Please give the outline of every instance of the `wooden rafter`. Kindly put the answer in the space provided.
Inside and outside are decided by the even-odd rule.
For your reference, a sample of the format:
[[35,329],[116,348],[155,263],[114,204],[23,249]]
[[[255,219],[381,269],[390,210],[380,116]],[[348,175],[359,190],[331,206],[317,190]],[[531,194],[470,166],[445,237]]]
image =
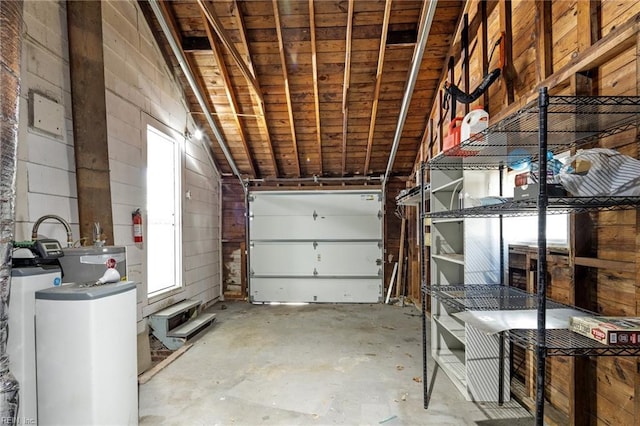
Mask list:
[[298,154],[297,140],[295,128],[289,83],[285,52],[278,5],[278,0],[272,0],[273,4],[275,23],[278,41],[279,51],[282,70],[284,78],[285,92],[292,140],[293,153],[297,170],[297,176],[301,176],[300,164]]
[[214,31],[204,13],[202,11],[202,20],[216,61],[224,81],[225,90],[231,111],[237,126],[239,134],[244,150],[246,154],[252,177],[257,176],[253,158],[247,140],[243,125],[238,114],[238,105],[234,88],[219,45],[213,33]]
[[249,69],[246,62],[243,60],[242,56],[229,36],[217,16],[212,6],[209,1],[200,0],[196,0],[202,11],[211,25],[214,29],[220,40],[230,53],[236,62],[245,78],[250,82],[260,100],[260,103],[264,103],[264,100],[262,92],[257,80]]
[[233,5],[235,13],[236,24],[238,28],[238,32],[241,40],[242,45],[246,48],[247,52],[245,59],[251,75],[255,77],[255,71],[251,57],[249,53],[248,46],[248,41],[246,31],[243,20],[241,10],[238,4],[237,0],[233,0]]
[[344,176],[346,172],[347,144],[348,128],[348,95],[350,79],[351,61],[352,34],[353,24],[354,0],[349,0],[346,36],[345,57],[345,66],[343,88],[343,100],[342,104],[343,120],[342,155],[342,175]]
[[[266,117],[265,108],[261,93],[253,93],[259,98],[256,103],[258,107],[259,113],[257,117],[260,126],[263,130],[265,140],[267,144],[271,165],[274,171],[274,177],[278,177],[279,175],[277,163],[274,152]],[[241,10],[236,0],[234,0],[234,6],[236,14],[235,14],[241,41],[247,53],[248,60],[247,65],[252,76],[255,76],[255,72],[253,64],[250,60],[251,54],[245,29]]]
[[[173,13],[168,6],[168,2],[160,1],[158,4],[167,23],[174,39],[175,40],[180,40],[181,38],[177,23]],[[186,66],[191,70],[191,74],[197,77],[197,73],[193,71],[197,69],[192,62],[189,55],[180,47],[183,56],[187,61]],[[207,93],[207,92],[201,79],[197,79],[196,83],[200,92],[203,93]],[[215,110],[209,99],[208,106],[212,110],[212,114],[216,114]],[[231,150],[228,155],[232,156]],[[232,169],[236,165],[231,165]]]
[[318,163],[319,175],[322,176],[323,172],[322,149],[322,142],[319,99],[318,80],[317,51],[316,48],[316,37],[314,0],[309,0],[310,31],[311,39],[313,81],[316,122],[316,135],[318,155]]
[[367,144],[367,150],[363,173],[368,175],[373,143],[379,99],[384,64],[384,60],[386,48],[386,41],[391,11],[391,6],[392,0],[386,0],[383,22],[378,61],[378,65],[376,75],[376,84],[373,99],[372,111]]

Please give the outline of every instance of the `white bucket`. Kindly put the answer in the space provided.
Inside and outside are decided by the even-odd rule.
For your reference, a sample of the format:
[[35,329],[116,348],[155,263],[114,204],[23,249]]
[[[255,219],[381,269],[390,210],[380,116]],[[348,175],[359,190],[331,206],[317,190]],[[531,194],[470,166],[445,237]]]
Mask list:
[[[471,110],[464,118],[461,127],[461,144],[465,145],[464,141],[466,141],[476,134],[481,132],[488,128],[489,117],[488,113],[479,106]],[[467,149],[473,150],[480,146],[486,145],[486,142],[484,139],[475,140]]]

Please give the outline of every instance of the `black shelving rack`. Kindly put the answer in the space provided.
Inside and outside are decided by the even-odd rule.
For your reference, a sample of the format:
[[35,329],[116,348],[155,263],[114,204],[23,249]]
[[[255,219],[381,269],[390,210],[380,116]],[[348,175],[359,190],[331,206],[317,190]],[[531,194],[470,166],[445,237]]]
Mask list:
[[[496,204],[432,213],[426,212],[423,190],[419,213],[423,230],[425,218],[464,217],[507,217],[527,215],[538,215],[537,278],[536,295],[500,284],[429,286],[425,275],[425,257],[424,232],[420,232],[421,287],[423,300],[423,362],[424,404],[427,409],[428,396],[426,320],[426,295],[431,295],[450,307],[460,310],[486,310],[531,309],[537,311],[537,328],[524,330],[511,329],[505,333],[512,343],[536,352],[536,425],[542,425],[544,420],[545,380],[546,356],[640,356],[640,346],[608,346],[565,329],[546,329],[546,308],[574,308],[595,316],[593,312],[547,300],[546,214],[627,209],[634,209],[640,207],[640,197],[619,197],[615,196],[593,197],[551,197],[547,195],[546,179],[540,179],[537,198],[517,201],[506,199]],[[539,176],[547,176],[547,151],[555,154],[595,142],[601,138],[637,128],[640,124],[640,96],[549,96],[546,86],[539,90],[538,99],[460,144],[421,164],[421,186],[425,184],[424,174],[428,169],[447,170],[465,169],[476,170],[503,169],[523,161],[538,162]]]

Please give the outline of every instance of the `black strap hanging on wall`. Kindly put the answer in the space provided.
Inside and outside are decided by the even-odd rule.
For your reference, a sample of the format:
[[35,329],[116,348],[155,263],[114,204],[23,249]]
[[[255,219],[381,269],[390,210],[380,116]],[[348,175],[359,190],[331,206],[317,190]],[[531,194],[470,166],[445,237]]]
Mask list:
[[[451,99],[451,111],[455,116],[456,104],[459,100],[461,103],[468,104],[476,100],[487,90],[489,86],[497,80],[501,73],[501,70],[504,65],[502,50],[504,50],[501,47],[501,54],[498,67],[484,76],[480,84],[471,93],[467,93],[458,88],[454,83],[445,82],[444,88],[446,95],[446,97]],[[503,36],[502,34],[499,39],[495,42],[490,55],[489,62],[490,62],[496,47],[502,44]],[[450,59],[449,65],[451,68],[452,62]]]

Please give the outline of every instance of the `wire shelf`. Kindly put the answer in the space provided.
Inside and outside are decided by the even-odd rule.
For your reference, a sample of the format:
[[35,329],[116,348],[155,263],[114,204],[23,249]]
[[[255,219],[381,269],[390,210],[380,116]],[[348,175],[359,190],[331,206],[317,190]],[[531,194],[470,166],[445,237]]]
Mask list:
[[[620,97],[602,96],[598,97],[550,96],[548,106],[547,150],[557,153],[592,142],[600,138],[635,129],[640,121],[640,96]],[[538,139],[539,111],[537,99],[522,109],[491,126],[455,147],[443,152],[429,161],[427,167],[434,169],[448,170],[455,169],[495,169],[523,162],[534,162],[538,159],[539,147]]]
[[[566,329],[547,329],[545,332],[545,350],[547,356],[635,356],[640,355],[640,346],[620,345],[609,346],[596,341]],[[533,350],[538,346],[537,330],[510,330],[507,332],[511,341],[515,344],[529,350]]]
[[[547,214],[560,214],[574,212],[601,211],[616,210],[635,208],[640,205],[640,197],[548,197]],[[488,217],[502,216],[504,217],[525,216],[529,216],[538,214],[538,204],[536,199],[512,201],[512,200],[503,203],[469,208],[465,209],[425,213],[424,217],[435,218]]]
[[[426,286],[425,291],[439,299],[443,303],[450,307],[460,311],[469,310],[510,310],[537,309],[538,306],[536,294],[528,293],[522,290],[512,287],[496,284],[467,285],[462,284],[458,285],[442,285]],[[547,309],[558,309],[567,308],[571,306],[547,300]]]

